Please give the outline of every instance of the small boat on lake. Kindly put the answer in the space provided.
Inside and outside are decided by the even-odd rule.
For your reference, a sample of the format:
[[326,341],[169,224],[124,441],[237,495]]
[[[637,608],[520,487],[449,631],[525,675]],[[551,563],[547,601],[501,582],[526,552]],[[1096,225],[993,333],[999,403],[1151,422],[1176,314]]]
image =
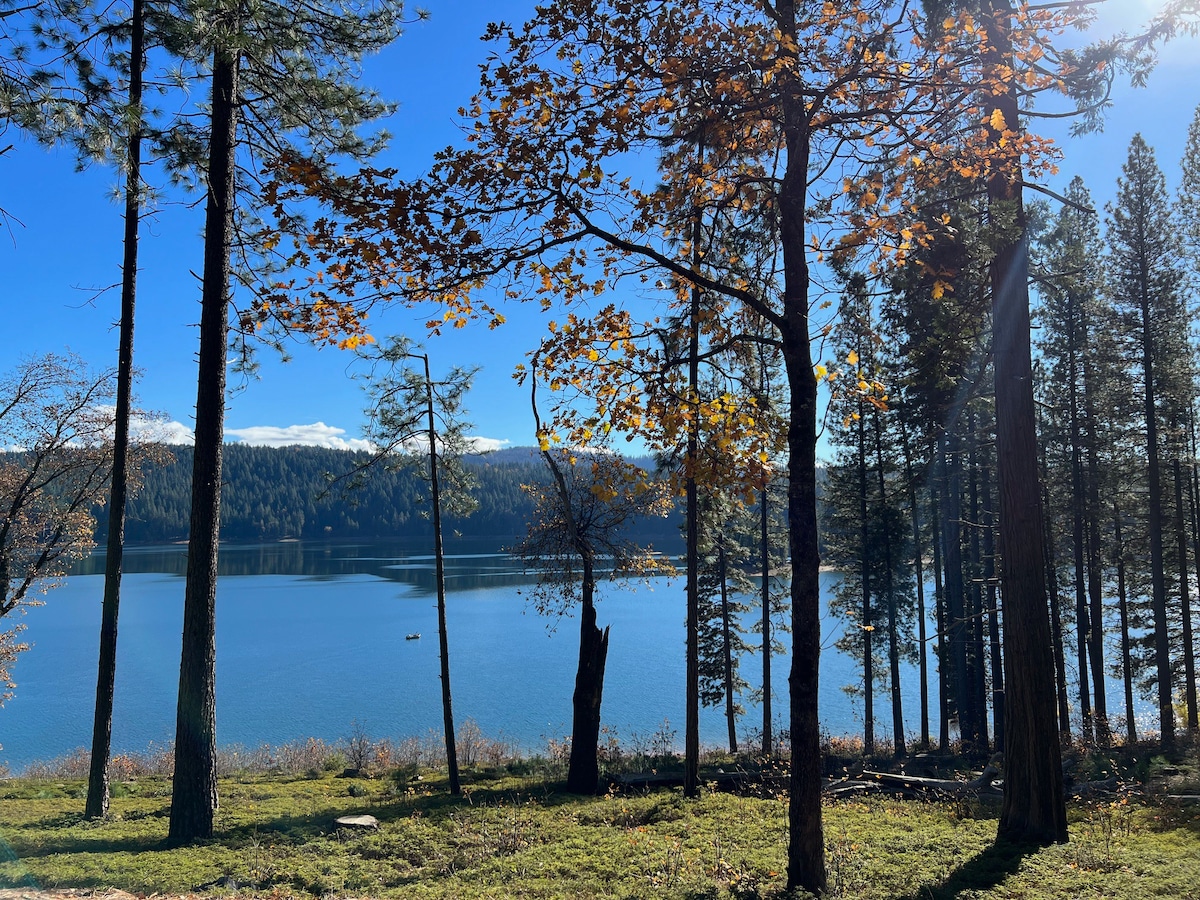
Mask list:
[[406,640],[417,640],[421,638],[421,633],[408,633],[405,637]]

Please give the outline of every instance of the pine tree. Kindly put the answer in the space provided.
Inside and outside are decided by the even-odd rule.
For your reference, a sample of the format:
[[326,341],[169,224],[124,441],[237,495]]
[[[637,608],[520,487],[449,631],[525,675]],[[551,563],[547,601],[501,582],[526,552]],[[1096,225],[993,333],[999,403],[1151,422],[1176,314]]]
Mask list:
[[[1085,737],[1104,745],[1108,740],[1108,717],[1104,684],[1104,613],[1102,591],[1101,528],[1110,518],[1099,504],[1102,476],[1100,408],[1116,413],[1101,400],[1113,390],[1112,381],[1106,382],[1105,335],[1111,332],[1111,315],[1102,291],[1103,276],[1096,262],[1102,259],[1102,247],[1089,192],[1077,176],[1068,187],[1065,204],[1042,239],[1044,275],[1038,279],[1042,301],[1039,311],[1042,353],[1049,363],[1045,395],[1058,409],[1058,417],[1065,427],[1061,430],[1063,459],[1069,472],[1065,508],[1070,510],[1081,712]],[[1095,703],[1093,719],[1090,701]]]
[[167,143],[176,150],[176,160],[188,165],[202,158],[206,200],[192,502],[169,842],[179,844],[210,836],[217,802],[215,758],[215,611],[226,365],[235,227],[254,206],[257,173],[239,170],[238,146],[246,147],[247,159],[285,155],[292,147],[301,147],[312,165],[324,166],[340,155],[363,159],[380,146],[357,132],[359,126],[383,114],[388,107],[354,82],[362,55],[382,48],[396,36],[399,7],[393,2],[357,9],[318,3],[296,5],[268,1],[250,9],[237,0],[198,1],[185,7],[171,49],[196,60],[212,58],[208,122],[203,128],[189,124],[174,130]]
[[[829,474],[831,488],[827,500],[826,558],[840,569],[843,575],[832,605],[849,620],[838,646],[862,659],[864,712],[864,753],[874,754],[874,694],[877,679],[890,687],[893,753],[900,757],[906,751],[898,669],[905,632],[911,631],[911,577],[904,514],[899,501],[893,413],[886,412],[879,388],[888,377],[883,360],[883,343],[873,324],[872,302],[865,277],[858,272],[845,275],[846,286],[839,324],[832,335],[840,361],[829,364],[845,370],[841,389],[830,408],[832,439],[841,450]],[[886,640],[876,650],[875,632]],[[882,665],[886,648],[887,667]]]
[[1152,589],[1153,651],[1162,743],[1167,749],[1174,745],[1175,728],[1163,529],[1164,525],[1162,459],[1164,454],[1165,408],[1172,398],[1170,378],[1173,351],[1178,350],[1181,336],[1186,347],[1187,323],[1182,317],[1180,251],[1171,220],[1164,179],[1151,149],[1139,135],[1134,135],[1118,186],[1116,201],[1107,205],[1110,283],[1114,304],[1121,314],[1125,338],[1135,353],[1141,375],[1139,387],[1148,481],[1147,521]]
[[757,518],[741,500],[727,492],[709,489],[701,493],[699,510],[698,639],[700,702],[707,706],[724,706],[729,752],[738,753],[737,716],[744,712],[737,698],[748,686],[740,671],[741,658],[750,648],[743,634],[741,618],[750,608],[744,598],[753,594],[754,587],[746,573]]
[[[925,198],[932,219],[945,215],[949,220],[934,241],[918,253],[919,262],[899,271],[891,284],[900,301],[891,305],[889,328],[898,336],[896,342],[908,372],[900,386],[911,443],[925,447],[932,499],[930,507],[934,546],[941,718],[939,737],[944,746],[949,740],[949,719],[957,719],[964,744],[977,744],[982,736],[985,711],[979,710],[977,693],[971,689],[973,668],[969,651],[968,601],[964,554],[964,502],[968,502],[969,471],[966,465],[969,436],[966,411],[984,388],[989,299],[983,286],[986,243],[977,199],[945,201],[933,196]],[[971,198],[969,186],[951,177],[943,189]]]
[[[452,703],[446,609],[445,556],[443,542],[443,513],[450,510],[460,516],[469,515],[478,505],[470,493],[475,481],[462,463],[470,443],[466,433],[470,425],[463,419],[465,394],[469,391],[476,370],[456,367],[436,382],[431,376],[429,356],[406,339],[392,338],[370,358],[384,368],[380,375],[373,372],[367,388],[370,398],[368,437],[378,449],[371,463],[419,467],[428,490],[435,569],[444,741],[451,795],[461,794]],[[424,443],[423,452],[414,452],[412,446]]]

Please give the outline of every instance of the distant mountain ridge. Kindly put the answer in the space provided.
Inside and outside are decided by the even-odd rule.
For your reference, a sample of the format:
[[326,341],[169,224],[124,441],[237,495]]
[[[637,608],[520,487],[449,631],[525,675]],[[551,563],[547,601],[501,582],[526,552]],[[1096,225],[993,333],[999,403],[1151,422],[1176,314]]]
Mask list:
[[[347,474],[370,457],[367,453],[310,446],[260,447],[234,443],[225,446],[222,503],[222,540],[237,542],[312,539],[422,537],[430,533],[425,485],[416,471],[372,469],[358,488],[347,490],[330,480]],[[495,539],[510,543],[525,533],[533,504],[521,485],[547,482],[549,474],[535,447],[511,447],[467,458],[479,482],[473,493],[480,507],[469,517],[444,516],[444,530],[469,538]],[[158,544],[187,540],[189,526],[192,447],[173,446],[174,462],[146,470],[143,486],[128,507],[126,541],[131,544]],[[629,536],[656,543],[679,540],[680,519],[676,514],[666,519],[646,519],[633,524]],[[98,541],[107,533],[107,510],[96,509]]]

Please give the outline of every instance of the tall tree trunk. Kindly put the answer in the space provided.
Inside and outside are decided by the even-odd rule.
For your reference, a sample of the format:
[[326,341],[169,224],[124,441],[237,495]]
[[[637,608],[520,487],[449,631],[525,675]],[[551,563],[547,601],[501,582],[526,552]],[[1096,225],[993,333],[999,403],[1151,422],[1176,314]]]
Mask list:
[[1175,524],[1179,561],[1181,622],[1185,678],[1185,699],[1187,728],[1194,732],[1197,727],[1197,711],[1196,674],[1193,654],[1194,650],[1191,618],[1190,581],[1188,572],[1187,537],[1183,504],[1183,476],[1181,462],[1177,458],[1173,460],[1173,473],[1175,485]]
[[[1003,799],[997,840],[1014,843],[1066,842],[1068,836],[1059,741],[1056,731],[1054,698],[1046,688],[1053,680],[1054,671],[1047,603],[1042,511],[1039,484],[1035,407],[1033,394],[1028,293],[1028,245],[1021,196],[1020,159],[1008,173],[1002,165],[987,181],[989,207],[998,218],[1010,217],[1021,234],[999,248],[991,267],[1002,592],[1006,611],[1004,632],[1007,742]],[[990,42],[984,56],[988,74],[1006,87],[984,100],[990,124],[997,113],[1012,130],[1021,127],[1015,85],[1003,75],[1015,68],[1010,31],[1015,13],[1008,0],[984,0],[983,19]],[[1002,130],[989,126],[989,141],[999,150]]]
[[599,630],[594,602],[595,577],[593,561],[589,553],[581,553],[583,560],[583,573],[580,648],[573,702],[573,716],[572,739],[566,790],[579,794],[596,794],[599,783],[598,746],[600,730],[603,683],[609,637],[609,627]]
[[[826,891],[821,793],[822,766],[818,712],[821,606],[816,501],[817,390],[809,331],[809,274],[805,233],[810,141],[808,111],[800,94],[783,90],[783,116],[787,149],[786,168],[779,194],[784,290],[780,335],[789,391],[787,520],[793,573],[791,584],[792,659],[789,672],[791,740],[791,774],[789,790],[789,830],[787,891],[802,889],[818,895]],[[776,7],[782,31],[789,40],[798,41],[795,0],[780,0]]]
[[1169,635],[1167,619],[1163,532],[1162,495],[1154,372],[1155,352],[1151,319],[1148,275],[1143,273],[1140,298],[1142,338],[1142,352],[1148,484],[1148,529],[1151,557],[1152,609],[1161,741],[1165,749],[1173,748],[1175,730],[1172,689],[1173,683],[1169,655]]
[[[889,666],[893,728],[893,750],[896,757],[903,757],[906,753],[900,680],[898,620],[896,595],[893,572],[892,539],[890,532],[886,531],[883,543],[885,568],[885,593],[888,615]],[[872,413],[875,435],[879,498],[881,517],[886,517],[888,502],[884,465],[882,427],[879,410],[875,408]]]
[[1196,562],[1197,574],[1197,580],[1200,584],[1200,472],[1197,465],[1197,442],[1195,420],[1195,410],[1194,403],[1189,405],[1188,418],[1189,440],[1191,462],[1188,467],[1188,490],[1193,552],[1193,558]]
[[1068,400],[1071,449],[1072,511],[1072,536],[1074,571],[1074,586],[1076,606],[1076,630],[1077,662],[1082,735],[1085,743],[1094,740],[1088,671],[1088,646],[1090,631],[1089,605],[1086,591],[1084,491],[1083,480],[1083,464],[1078,406],[1076,367],[1077,324],[1072,317],[1071,332],[1068,338]]
[[720,587],[723,640],[723,661],[728,744],[730,753],[735,755],[738,751],[736,735],[736,707],[734,697],[732,632],[729,606],[727,560],[724,544],[718,543],[718,561],[720,577]]
[[862,597],[861,612],[862,659],[864,700],[864,717],[863,752],[869,757],[875,753],[873,692],[874,686],[873,651],[873,629],[871,599],[871,545],[867,496],[867,474],[865,436],[865,421],[860,412],[857,424],[857,444],[860,539],[860,572]]
[[[1056,566],[1055,535],[1052,519],[1046,519],[1044,532],[1047,587],[1049,606],[1050,628],[1054,662],[1058,720],[1060,743],[1065,746],[1071,743],[1071,726],[1066,677],[1065,658],[1059,591]],[[1049,506],[1046,473],[1046,463],[1044,456],[1041,461],[1043,481],[1043,501]]]
[[169,842],[176,845],[211,837],[217,801],[215,742],[215,609],[220,517],[221,474],[229,296],[230,258],[235,182],[238,56],[225,44],[214,53],[202,296],[191,515],[186,584]]
[[938,639],[937,651],[939,716],[939,748],[943,753],[949,748],[949,732],[950,706],[948,676],[948,641],[942,571],[942,529],[936,490],[931,497],[931,526],[933,530],[933,562],[935,585],[935,614]]
[[769,510],[768,477],[764,470],[764,475],[760,498],[759,521],[760,556],[762,577],[761,589],[762,673],[762,752],[764,757],[772,758],[774,751],[772,709],[771,661],[772,657],[771,616],[771,586],[769,528]]
[[[1088,525],[1088,587],[1091,627],[1088,653],[1091,666],[1096,740],[1101,747],[1107,747],[1111,741],[1105,682],[1104,644],[1103,571],[1101,560],[1102,541],[1100,528],[1101,510],[1099,495],[1100,467],[1097,443],[1096,378],[1092,365],[1092,352],[1085,352],[1083,356],[1084,398],[1084,413],[1085,427],[1083,437],[1086,456],[1086,517]],[[1085,316],[1086,336],[1094,333],[1094,324]]]
[[[1196,431],[1195,408],[1194,403],[1188,406],[1188,441],[1192,458],[1188,466],[1188,506],[1192,520],[1192,558],[1196,560],[1196,581],[1200,582],[1200,474],[1196,465]],[[1190,643],[1183,649],[1188,657],[1194,659],[1194,647]],[[1188,632],[1192,631],[1190,624],[1193,611],[1188,607]],[[1188,684],[1195,690],[1195,677],[1188,679]],[[1188,729],[1197,727],[1192,722],[1188,721]]]
[[1005,743],[1005,698],[1000,620],[996,582],[995,521],[993,495],[989,471],[989,466],[986,462],[981,468],[981,489],[983,501],[983,518],[981,525],[983,530],[984,576],[987,593],[987,612],[990,647],[990,661],[992,680],[992,700],[994,727],[994,744],[997,752],[1003,752]]
[[107,769],[111,754],[111,733],[115,683],[118,624],[129,472],[128,467],[129,433],[133,376],[133,351],[141,196],[142,109],[145,27],[143,0],[132,0],[129,87],[128,99],[132,129],[128,137],[125,182],[124,230],[117,390],[105,573],[94,720],[85,818],[94,819],[106,816],[109,806],[109,789]]
[[944,507],[946,511],[944,525],[945,586],[947,627],[949,643],[951,696],[954,702],[954,712],[959,721],[960,739],[964,747],[969,746],[973,733],[973,715],[967,656],[968,631],[965,616],[961,530],[962,526],[962,462],[958,435],[952,431],[947,437],[947,457],[948,475],[945,485]]
[[[700,794],[699,771],[699,709],[700,705],[699,666],[699,565],[698,532],[699,518],[696,473],[699,450],[699,325],[701,292],[698,286],[693,285],[690,293],[688,379],[688,403],[691,408],[686,441],[686,462],[685,483],[686,505],[686,677],[685,744],[683,795],[695,799]],[[701,264],[702,229],[700,209],[698,205],[692,221],[692,266],[698,271]],[[702,141],[697,156],[702,164],[704,148]]]
[[452,701],[446,616],[446,595],[443,540],[441,517],[441,501],[432,382],[428,355],[421,355],[424,366],[427,431],[429,446],[430,483],[435,563],[439,643],[440,674],[443,712],[444,740],[449,778],[449,788],[452,795],[461,794]]
[[968,412],[968,432],[970,436],[970,461],[968,493],[971,523],[969,542],[972,575],[968,595],[970,605],[966,615],[969,638],[968,668],[974,715],[971,726],[971,747],[978,751],[987,752],[989,745],[987,723],[986,653],[984,636],[986,611],[983,602],[983,566],[981,540],[981,513],[979,496],[980,458],[976,416],[973,409]]
[[1133,747],[1137,741],[1131,650],[1130,626],[1127,599],[1126,580],[1125,552],[1122,535],[1120,507],[1114,501],[1113,514],[1116,561],[1118,581],[1118,605],[1120,624],[1122,665],[1126,721],[1126,742],[1128,747]]
[[904,453],[905,477],[908,489],[913,539],[913,566],[915,578],[917,601],[918,653],[920,704],[920,729],[919,748],[926,752],[930,745],[928,670],[927,649],[927,630],[924,587],[923,554],[918,496],[907,431],[902,414],[898,419],[901,432],[901,445]]

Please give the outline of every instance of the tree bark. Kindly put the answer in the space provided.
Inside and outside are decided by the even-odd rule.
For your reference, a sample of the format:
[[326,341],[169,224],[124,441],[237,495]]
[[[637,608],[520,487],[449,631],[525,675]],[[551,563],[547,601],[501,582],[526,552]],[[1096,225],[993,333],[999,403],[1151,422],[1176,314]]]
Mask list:
[[923,564],[923,551],[917,490],[907,431],[902,414],[898,420],[901,430],[901,444],[904,456],[905,474],[908,489],[913,539],[913,565],[915,576],[917,601],[918,653],[920,704],[920,730],[919,745],[922,750],[928,750],[930,744],[927,635]]
[[[893,752],[898,759],[906,754],[901,692],[900,687],[899,643],[897,601],[894,583],[891,533],[887,531],[883,542],[885,569],[885,591],[888,615],[889,667],[893,730]],[[882,516],[886,516],[888,500],[884,467],[882,427],[878,408],[872,412],[875,434],[879,497]]]
[[985,642],[985,620],[981,526],[982,521],[979,495],[980,472],[984,465],[980,457],[980,444],[977,432],[978,422],[973,407],[968,414],[968,430],[970,445],[970,459],[968,491],[971,524],[968,543],[970,551],[972,576],[968,593],[969,605],[966,618],[969,637],[968,667],[973,710],[970,745],[978,752],[987,752],[989,748],[987,721],[987,680]]
[[438,624],[440,673],[443,713],[444,741],[447,761],[450,794],[458,796],[461,792],[452,703],[446,615],[446,597],[444,552],[441,517],[441,501],[432,382],[428,355],[421,355],[424,366],[427,431],[429,446],[430,483],[434,545]]
[[860,412],[857,424],[857,444],[860,541],[860,574],[862,598],[861,609],[862,663],[863,672],[864,714],[863,750],[865,756],[871,756],[875,753],[874,718],[873,620],[871,601],[871,547],[867,493],[867,471],[865,437],[865,420],[861,414],[863,405],[860,399],[858,404]]
[[1133,747],[1137,739],[1132,668],[1130,626],[1127,600],[1125,554],[1122,535],[1120,507],[1114,502],[1113,515],[1118,587],[1118,606],[1120,623],[1122,664],[1126,722],[1126,745]]
[[1083,352],[1084,406],[1085,427],[1083,436],[1086,459],[1086,516],[1088,524],[1088,588],[1091,625],[1089,647],[1094,705],[1094,721],[1097,743],[1104,748],[1110,745],[1111,739],[1105,683],[1104,638],[1104,617],[1101,554],[1102,543],[1100,530],[1101,508],[1099,496],[1100,466],[1097,444],[1096,377],[1093,367],[1094,337],[1095,324],[1087,314],[1085,305],[1083,318],[1085,341],[1092,342]]
[[939,719],[939,749],[945,752],[949,746],[949,722],[950,716],[949,703],[947,629],[943,584],[942,553],[942,530],[939,506],[935,491],[931,499],[931,511],[930,516],[933,533],[933,562],[935,585],[935,614],[938,642],[937,648]]
[[[1200,583],[1200,474],[1197,470],[1197,446],[1194,403],[1189,405],[1188,416],[1189,443],[1191,460],[1189,464],[1187,477],[1188,487],[1189,506],[1192,535],[1193,558],[1197,569],[1197,579]],[[1195,727],[1189,723],[1189,728]]]
[[950,693],[954,703],[954,714],[958,717],[961,741],[965,749],[969,748],[973,727],[973,715],[967,656],[967,627],[965,612],[961,534],[962,520],[961,495],[961,457],[958,436],[952,431],[946,438],[946,451],[948,474],[944,487],[945,492],[943,505],[946,511],[944,526],[945,592],[946,600],[946,628],[948,635],[950,666]]
[[718,561],[720,576],[720,587],[723,642],[723,661],[728,745],[730,754],[736,754],[738,750],[736,734],[736,706],[734,698],[732,636],[728,592],[728,583],[727,560],[724,544],[720,543],[718,547]]
[[981,524],[983,531],[984,575],[987,597],[987,613],[990,647],[990,660],[992,680],[992,695],[994,747],[997,752],[1003,752],[1005,743],[1005,697],[999,599],[996,583],[995,519],[992,486],[989,474],[989,467],[986,463],[981,470],[981,490],[983,501],[983,519]]
[[168,843],[177,845],[212,836],[217,800],[215,744],[215,609],[220,517],[220,499],[229,297],[230,255],[235,183],[238,59],[236,52],[224,45],[214,53],[208,179],[192,497],[171,810]]
[[603,683],[609,637],[609,627],[599,630],[594,602],[595,575],[593,562],[589,555],[583,553],[583,573],[580,646],[575,688],[573,696],[573,716],[572,739],[567,782],[567,791],[579,794],[595,794],[599,784],[598,745],[600,730]]
[[109,787],[107,769],[111,754],[111,732],[115,685],[117,639],[128,484],[129,433],[133,377],[133,352],[140,215],[141,179],[140,172],[145,23],[143,0],[132,0],[129,87],[128,103],[135,116],[132,133],[128,136],[124,206],[124,238],[119,336],[118,374],[106,558],[96,694],[88,789],[84,815],[88,819],[103,818],[109,807]]
[[[1165,749],[1173,748],[1175,731],[1167,617],[1163,532],[1162,496],[1154,368],[1155,354],[1151,318],[1148,273],[1142,272],[1139,303],[1141,310],[1143,380],[1148,482],[1148,531],[1151,555],[1152,609],[1161,741]],[[1143,258],[1143,269],[1147,267]]]
[[[994,348],[1001,571],[1007,621],[1004,632],[1007,742],[1003,801],[996,840],[1004,842],[1041,844],[1067,841],[1067,823],[1054,700],[1046,686],[1053,682],[1054,671],[1046,591],[1046,577],[1031,358],[1028,292],[1028,248],[1021,194],[1020,159],[1008,172],[1001,165],[988,180],[988,201],[994,213],[1011,213],[1020,235],[999,248],[991,268]],[[1008,0],[985,0],[983,19],[990,41],[985,57],[988,74],[1007,86],[985,100],[989,117],[997,111],[1013,130],[1019,128],[1019,110],[1011,79],[1002,82],[1002,73],[1014,68],[1010,29],[1015,14]],[[998,150],[1002,136],[989,125],[989,139]]]
[[1085,511],[1083,457],[1078,410],[1077,359],[1078,327],[1076,310],[1072,310],[1068,349],[1068,400],[1071,449],[1072,505],[1072,535],[1076,613],[1077,662],[1081,719],[1081,730],[1085,743],[1094,739],[1088,669],[1088,645],[1091,628],[1089,604],[1086,591],[1087,572],[1085,562]]
[[[685,471],[686,535],[686,672],[685,745],[683,795],[693,799],[699,796],[699,710],[700,706],[699,637],[699,517],[696,472],[699,450],[699,321],[701,292],[697,285],[691,287],[689,316],[688,401],[691,412],[687,430]],[[701,263],[702,226],[700,209],[697,205],[692,222],[692,265],[697,271]],[[704,146],[701,138],[697,153],[698,166],[702,169]]]
[[762,671],[762,755],[770,759],[774,752],[772,713],[771,659],[772,655],[771,622],[771,588],[769,528],[769,501],[767,476],[765,472],[760,499],[759,537],[762,579],[761,587]]
[[[786,168],[779,195],[784,284],[783,311],[780,333],[789,391],[788,452],[788,497],[789,549],[793,567],[791,586],[792,658],[789,672],[791,740],[791,776],[789,784],[789,829],[787,889],[822,894],[827,889],[821,799],[822,769],[818,712],[821,607],[816,502],[817,387],[813,369],[808,312],[809,273],[805,238],[807,185],[809,174],[810,133],[807,112],[800,95],[783,90],[783,116],[787,149]],[[782,29],[790,40],[797,40],[795,0],[781,0],[777,8]]]
[[[1071,728],[1065,665],[1065,653],[1061,622],[1061,614],[1055,550],[1055,535],[1051,519],[1045,520],[1044,555],[1047,562],[1046,568],[1051,636],[1053,650],[1060,745],[1069,745],[1071,738]],[[1041,459],[1043,501],[1048,505],[1045,476],[1045,458]]]
[[1183,476],[1181,462],[1176,458],[1173,462],[1173,473],[1175,485],[1175,525],[1179,560],[1181,624],[1185,680],[1185,704],[1187,729],[1194,731],[1197,727],[1197,709],[1196,674],[1193,654],[1194,647],[1191,617],[1190,584],[1188,565],[1187,535],[1183,502]]

